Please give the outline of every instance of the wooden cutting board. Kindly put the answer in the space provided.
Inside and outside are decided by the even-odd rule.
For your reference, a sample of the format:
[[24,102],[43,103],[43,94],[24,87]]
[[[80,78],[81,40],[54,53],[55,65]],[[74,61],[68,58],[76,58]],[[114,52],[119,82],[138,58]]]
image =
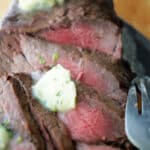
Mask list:
[[12,0],[0,0],[0,18],[5,14],[11,1]]
[[131,24],[141,32],[147,37],[150,39],[150,0],[114,0],[115,5],[116,9],[117,12],[119,16],[120,16],[129,23]]

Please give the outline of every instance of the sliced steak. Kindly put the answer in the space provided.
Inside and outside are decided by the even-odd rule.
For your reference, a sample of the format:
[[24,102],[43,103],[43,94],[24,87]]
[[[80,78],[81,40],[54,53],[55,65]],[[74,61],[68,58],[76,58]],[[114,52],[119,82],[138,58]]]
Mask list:
[[[58,115],[61,120],[65,123],[71,136],[73,140],[77,140],[92,143],[108,140],[109,141],[117,141],[119,137],[120,138],[124,138],[125,134],[124,133],[124,129],[123,112],[121,108],[117,103],[113,102],[109,99],[105,98],[105,96],[100,96],[97,92],[90,88],[88,88],[80,84],[77,84],[77,94],[78,92],[77,98],[78,102],[77,103],[76,109],[69,111],[66,113],[61,113]],[[40,105],[37,100],[31,99],[30,103],[31,109],[36,119],[40,124],[41,128],[46,128],[47,133],[50,135],[54,142],[55,146],[59,149],[73,149],[71,142],[69,144],[69,138],[64,126],[63,123],[58,120],[56,114],[49,112]],[[32,82],[31,77],[26,75],[20,74],[16,75],[15,76],[20,80],[26,89],[27,92],[31,94],[31,88]]]
[[[31,13],[23,13],[18,7],[18,0],[15,0],[7,15],[3,20],[0,33],[0,76],[6,73],[13,72],[23,72],[30,73],[34,70],[50,67],[56,64],[60,64],[71,71],[72,78],[77,81],[78,99],[76,108],[65,113],[56,114],[48,111],[41,106],[32,96],[31,89],[32,81],[30,76],[25,74],[16,74],[1,78],[0,83],[0,106],[2,110],[0,117],[0,123],[7,119],[10,123],[10,128],[15,131],[15,135],[9,146],[11,150],[34,150],[38,149],[63,150],[73,150],[74,146],[72,139],[76,142],[84,142],[88,144],[81,144],[77,148],[91,150],[116,150],[112,147],[107,142],[117,143],[121,141],[125,138],[124,127],[124,109],[122,109],[126,101],[127,95],[127,90],[132,79],[133,75],[130,70],[121,59],[122,55],[121,26],[114,12],[111,0],[66,0],[64,4],[53,8],[49,11],[39,11]],[[18,144],[16,139],[18,135],[23,137],[23,141]],[[87,145],[90,144],[99,144],[102,143],[109,146]]]
[[[13,132],[14,130],[14,135],[9,147],[10,150],[45,150],[45,145],[43,137],[42,137],[38,126],[32,117],[30,109],[28,104],[27,101],[28,98],[24,90],[21,86],[18,80],[14,77],[8,76],[9,77],[3,76],[5,77],[0,78],[0,102],[1,116],[0,121],[1,123],[6,122],[9,127]],[[17,138],[18,136],[22,138],[22,140],[19,144]]]
[[[47,66],[51,66],[58,63],[62,64],[65,67],[70,70],[74,79],[81,81],[87,85],[96,89],[97,91],[102,92],[116,100],[121,101],[121,102],[126,99],[126,93],[120,88],[128,88],[129,84],[132,79],[132,75],[129,69],[122,61],[112,62],[110,58],[107,56],[98,52],[92,52],[86,49],[78,48],[70,46],[62,46],[27,36],[22,36],[15,34],[10,35],[5,33],[0,32],[0,62],[1,60],[0,69],[0,76],[6,73],[13,72],[24,72],[29,73],[37,69],[41,69]],[[57,53],[58,55],[58,59],[57,61],[52,57]]]
[[27,100],[29,100],[30,107],[35,119],[38,123],[39,124],[47,143],[48,145],[52,141],[53,146],[54,150],[55,148],[58,150],[74,150],[74,146],[72,142],[72,140],[63,122],[62,122],[57,118],[56,114],[48,111],[43,107],[39,104],[37,100],[33,99],[31,91],[32,81],[31,77],[29,75],[23,74],[16,74],[15,77],[19,80],[21,84],[28,93],[28,95],[31,97]]
[[109,0],[94,0],[96,1],[88,0],[73,0],[65,1],[64,5],[54,7],[48,12],[40,12],[40,11],[32,13],[27,13],[21,12],[18,8],[18,4],[16,0],[15,1],[7,16],[5,18],[2,23],[2,30],[9,32],[31,33],[39,37],[46,39],[46,40],[67,45],[72,45],[79,46],[83,48],[88,48],[91,50],[97,50],[109,55],[112,56],[112,59],[121,59],[121,50],[122,46],[121,39],[121,32],[120,25],[118,25],[118,20],[115,14],[112,6],[112,2]]
[[[20,45],[21,43],[21,49],[23,54],[26,58],[27,60],[34,69],[39,69],[44,67],[45,66],[51,66],[55,64],[60,64],[71,71],[72,77],[76,80],[78,80],[95,89],[99,92],[103,92],[106,95],[108,95],[114,99],[123,102],[123,100],[126,101],[126,93],[122,89],[127,89],[133,76],[129,69],[124,63],[120,61],[113,63],[109,57],[102,54],[98,52],[92,52],[86,49],[79,48],[66,46],[62,46],[41,40],[37,39],[27,36],[23,36],[22,35]],[[58,56],[57,60],[52,59],[56,53]],[[43,61],[41,64],[41,57]]]

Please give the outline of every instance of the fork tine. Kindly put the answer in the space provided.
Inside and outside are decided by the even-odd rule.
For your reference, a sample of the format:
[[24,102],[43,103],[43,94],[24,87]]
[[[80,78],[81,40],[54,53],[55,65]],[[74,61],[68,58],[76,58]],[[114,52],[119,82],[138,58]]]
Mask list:
[[148,76],[144,77],[144,78],[146,82],[145,83],[147,91],[147,94],[150,99],[150,77],[146,77]]
[[131,88],[129,89],[127,101],[126,112],[130,113],[131,114],[135,115],[135,118],[138,114],[137,101],[137,95],[135,86],[131,86]]
[[150,83],[147,79],[146,81],[146,77],[145,79],[141,79],[140,86],[140,88],[142,96],[142,113],[143,115],[148,113],[150,108],[150,100],[148,94],[149,91],[150,93]]
[[[146,78],[144,77],[142,78],[135,78],[137,79],[133,80],[132,85],[129,91],[127,101],[125,117],[125,128],[126,134],[128,138],[132,143],[134,145],[138,148],[142,150],[149,150],[150,148],[150,130],[149,132],[150,126],[150,101],[149,96],[150,96],[148,92],[150,91],[150,78]],[[141,110],[139,113],[138,107],[137,109],[135,105],[139,102],[138,106],[139,106],[140,111],[141,109],[142,106],[142,113]]]

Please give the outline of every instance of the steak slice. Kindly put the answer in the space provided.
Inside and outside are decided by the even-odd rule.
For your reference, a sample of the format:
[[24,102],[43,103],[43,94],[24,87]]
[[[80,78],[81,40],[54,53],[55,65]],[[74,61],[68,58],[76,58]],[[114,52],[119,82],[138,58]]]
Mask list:
[[20,10],[19,6],[18,5],[18,0],[13,0],[13,1],[8,12],[4,18],[3,19],[1,25],[1,29],[6,31],[9,32],[17,31],[22,32],[26,32],[31,33],[39,31],[44,28],[53,27],[66,26],[77,20],[81,19],[84,20],[95,20],[102,19],[108,21],[114,22],[114,24],[119,24],[116,15],[114,11],[113,5],[111,0],[93,0],[95,1],[87,0],[81,0],[83,1],[77,0],[66,0],[63,5],[53,7],[51,10],[47,11],[38,11],[30,13],[26,13]]
[[[32,117],[32,115],[28,104],[27,101],[28,98],[24,90],[21,86],[19,82],[15,77],[9,76],[3,76],[0,80],[0,110],[1,108],[0,121],[1,123],[6,122],[9,127],[14,133],[14,135],[9,147],[10,150],[45,150],[45,145],[43,137],[42,137],[38,126]],[[22,140],[18,143],[18,137],[21,137]]]
[[[112,62],[110,58],[107,56],[98,52],[92,52],[86,49],[79,48],[66,46],[62,46],[48,42],[38,39],[33,38],[28,36],[21,36],[21,42],[20,40],[21,49],[23,54],[26,58],[27,60],[34,69],[39,69],[43,68],[47,66],[51,66],[56,64],[60,64],[71,71],[71,76],[72,74],[73,79],[78,80],[87,85],[95,89],[99,92],[109,96],[116,100],[120,101],[121,102],[126,101],[126,92],[122,89],[127,89],[133,77],[132,72],[131,74],[130,70],[122,61]],[[54,57],[57,53],[58,57],[56,61],[53,57]],[[43,62],[41,64],[41,57]]]
[[95,1],[89,0],[73,0],[65,1],[64,5],[54,7],[48,12],[39,11],[32,13],[27,13],[21,12],[18,6],[18,2],[15,0],[8,14],[4,19],[2,23],[2,30],[8,32],[12,32],[29,33],[34,34],[35,37],[40,37],[50,41],[62,44],[79,46],[83,48],[88,48],[91,50],[97,50],[106,54],[112,56],[112,59],[121,59],[121,50],[122,46],[121,39],[121,26],[118,22],[120,21],[116,16],[113,9],[112,2],[109,0],[93,0]]
[[46,139],[46,143],[49,144],[52,140],[53,148],[53,149],[62,150],[74,150],[74,146],[67,130],[65,126],[62,121],[58,120],[57,115],[54,113],[50,112],[40,105],[37,100],[33,99],[31,91],[32,81],[31,77],[29,75],[23,74],[16,74],[15,77],[19,80],[21,84],[28,93],[28,94],[30,97],[28,102],[30,105],[30,107],[35,119],[38,123],[45,139]]
[[42,37],[42,38],[47,40],[50,41],[66,45],[72,45],[79,46],[83,48],[88,48],[91,50],[97,50],[104,53],[109,55],[112,56],[112,59],[120,59],[121,57],[122,46],[121,39],[121,32],[120,32],[118,27],[112,23],[104,20],[98,20],[100,21],[95,21],[94,24],[92,20],[91,22],[85,21],[81,21],[73,23],[68,27],[49,28],[50,29],[40,31],[38,34],[38,37]]
[[122,111],[121,107],[110,99],[106,97],[101,94],[99,94],[91,88],[85,87],[81,85],[77,85],[77,104],[76,108],[67,112],[63,113],[59,113],[58,116],[66,125],[71,133],[71,137],[75,140],[84,142],[89,143],[96,143],[102,141],[116,141],[120,138],[123,138],[125,134],[124,131],[123,111]]

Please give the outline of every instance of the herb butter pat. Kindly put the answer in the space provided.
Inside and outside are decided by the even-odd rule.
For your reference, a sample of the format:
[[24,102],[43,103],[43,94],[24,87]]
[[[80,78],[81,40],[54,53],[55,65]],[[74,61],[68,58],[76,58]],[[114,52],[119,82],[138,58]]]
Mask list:
[[51,111],[58,112],[62,112],[75,108],[76,100],[76,88],[75,84],[71,79],[70,71],[64,68],[60,65],[56,65],[50,70],[44,74],[41,78],[32,88],[33,92],[33,96],[39,100],[45,107]]
[[24,11],[29,12],[37,10],[48,10],[53,7],[57,4],[63,4],[64,0],[19,0],[19,8]]

